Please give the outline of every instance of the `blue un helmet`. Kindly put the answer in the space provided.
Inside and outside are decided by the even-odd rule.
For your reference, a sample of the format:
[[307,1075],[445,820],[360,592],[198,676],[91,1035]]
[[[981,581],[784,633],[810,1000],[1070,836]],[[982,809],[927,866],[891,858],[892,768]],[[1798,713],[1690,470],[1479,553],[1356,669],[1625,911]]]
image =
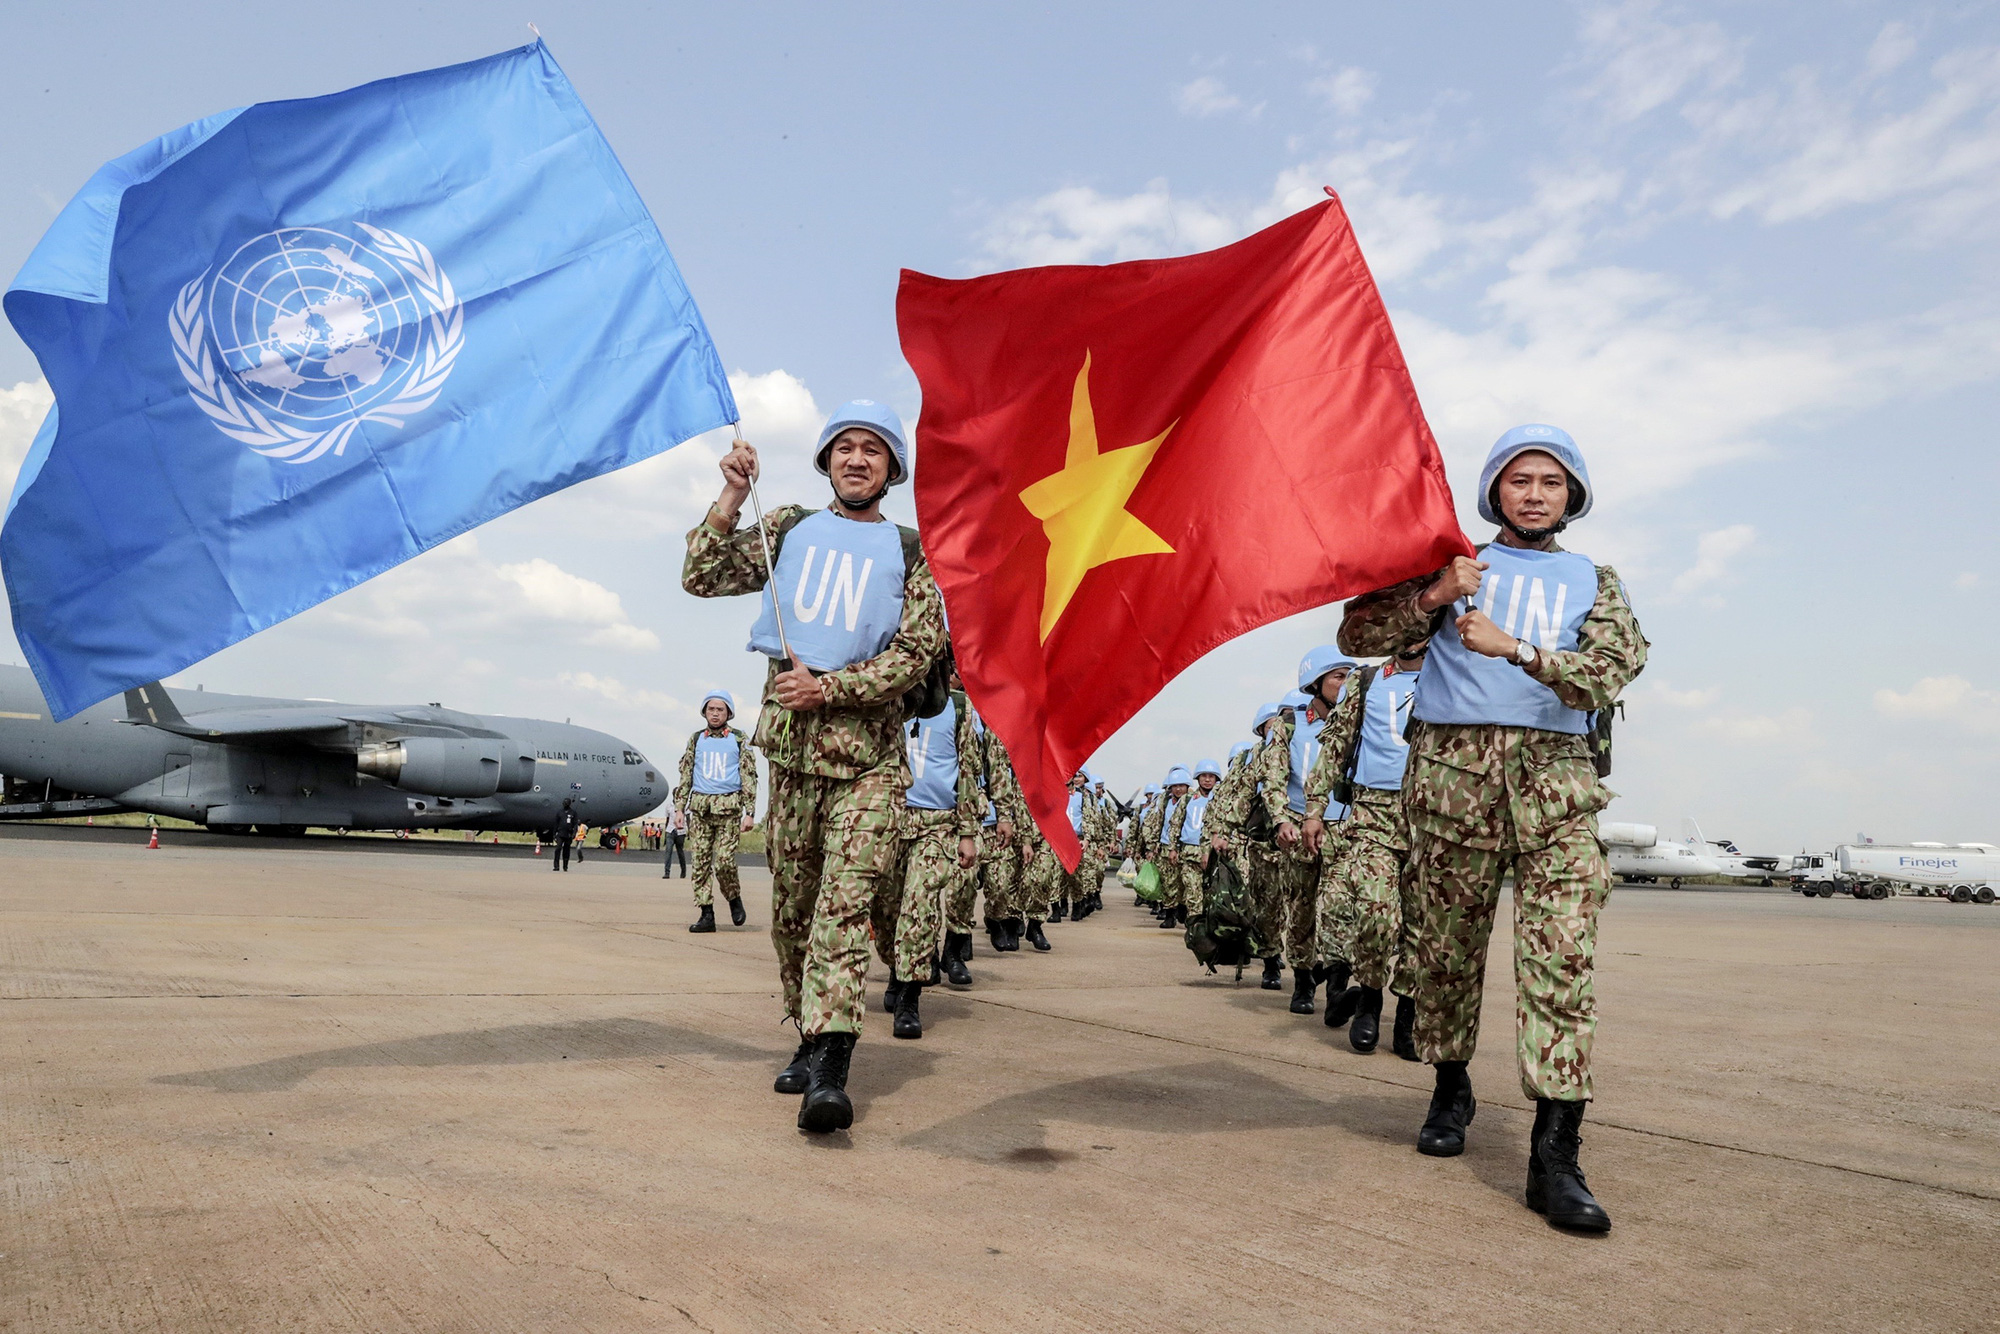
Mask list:
[[737,710],[731,693],[723,689],[717,689],[709,692],[702,697],[700,708],[704,711],[709,701],[718,701],[723,703],[728,710],[730,718],[733,719]]
[[1203,774],[1212,774],[1218,778],[1222,778],[1222,770],[1219,764],[1213,759],[1201,759],[1193,770],[1193,774],[1196,779]]
[[893,460],[887,484],[893,486],[909,479],[908,449],[901,420],[889,407],[871,400],[861,399],[846,402],[829,417],[820,434],[815,448],[814,461],[816,469],[824,475],[830,475],[828,461],[829,447],[834,438],[847,429],[857,427],[868,430],[880,437],[889,445]]
[[1229,753],[1229,763],[1234,764],[1239,757],[1250,752],[1255,749],[1254,743],[1246,741],[1240,741],[1231,746]]
[[1152,784],[1150,783],[1145,785],[1144,792],[1144,796],[1149,798],[1159,794],[1162,790],[1159,784]]
[[1312,697],[1301,690],[1296,690],[1284,696],[1280,703],[1280,708],[1304,709],[1310,705]]
[[1252,733],[1256,732],[1279,713],[1281,705],[1275,702],[1261,704],[1255,712]]
[[1170,770],[1164,781],[1164,786],[1170,788],[1175,785],[1192,786],[1193,779],[1185,765],[1177,765]]
[[1481,471],[1478,496],[1478,513],[1487,521],[1512,528],[1498,507],[1496,494],[1499,477],[1506,465],[1523,453],[1540,451],[1553,457],[1566,469],[1570,479],[1569,498],[1563,518],[1542,536],[1561,531],[1570,519],[1582,517],[1590,510],[1593,498],[1588,471],[1579,447],[1571,436],[1560,428],[1544,424],[1526,424],[1510,429],[1493,446]]
[[1310,694],[1315,693],[1319,682],[1329,672],[1343,668],[1351,671],[1358,665],[1333,645],[1322,645],[1309,651],[1301,661],[1298,672],[1298,691]]

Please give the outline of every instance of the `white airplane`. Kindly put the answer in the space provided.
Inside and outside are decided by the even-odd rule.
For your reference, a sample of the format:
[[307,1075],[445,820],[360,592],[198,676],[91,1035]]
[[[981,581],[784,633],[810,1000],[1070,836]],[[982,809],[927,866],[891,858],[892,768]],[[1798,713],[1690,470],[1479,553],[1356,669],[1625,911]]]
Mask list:
[[1755,882],[1768,887],[1780,876],[1789,874],[1790,858],[1744,855],[1730,839],[1710,840],[1705,838],[1697,822],[1690,817],[1684,820],[1684,833],[1691,844],[1698,849],[1705,849],[1708,856],[1719,864],[1721,875],[1729,878]]
[[1705,843],[1662,840],[1654,826],[1623,822],[1607,822],[1600,827],[1600,839],[1606,844],[1611,873],[1622,883],[1657,883],[1665,879],[1673,888],[1680,888],[1684,880],[1724,874],[1722,866]]

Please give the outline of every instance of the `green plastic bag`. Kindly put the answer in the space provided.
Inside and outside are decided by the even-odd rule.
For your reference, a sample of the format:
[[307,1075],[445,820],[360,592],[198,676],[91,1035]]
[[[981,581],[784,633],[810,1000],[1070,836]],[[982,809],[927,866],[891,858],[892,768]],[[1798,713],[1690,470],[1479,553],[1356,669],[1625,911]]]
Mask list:
[[1160,882],[1160,874],[1156,865],[1150,860],[1141,864],[1134,882],[1134,892],[1143,902],[1159,902],[1162,896]]

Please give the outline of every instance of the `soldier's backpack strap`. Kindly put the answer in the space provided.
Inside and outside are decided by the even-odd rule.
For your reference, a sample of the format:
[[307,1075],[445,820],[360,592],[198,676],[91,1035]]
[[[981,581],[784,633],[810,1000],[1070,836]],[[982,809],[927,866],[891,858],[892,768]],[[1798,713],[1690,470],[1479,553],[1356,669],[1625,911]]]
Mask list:
[[1331,784],[1330,796],[1342,806],[1351,806],[1354,798],[1354,776],[1358,761],[1369,687],[1380,673],[1380,666],[1370,666],[1362,669],[1357,685],[1356,723],[1347,741],[1340,771]]

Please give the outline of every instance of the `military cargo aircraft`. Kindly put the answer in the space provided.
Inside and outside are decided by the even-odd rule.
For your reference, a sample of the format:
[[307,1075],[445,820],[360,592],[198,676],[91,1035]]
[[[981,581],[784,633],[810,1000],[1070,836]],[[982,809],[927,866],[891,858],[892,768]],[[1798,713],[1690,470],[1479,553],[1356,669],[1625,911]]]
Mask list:
[[573,798],[586,824],[607,826],[636,818],[660,806],[669,787],[656,767],[633,747],[605,733],[567,724],[462,713],[433,704],[366,706],[167,689],[155,681],[54,724],[31,672],[0,665],[0,774],[7,776],[0,820],[137,810],[201,822],[217,832],[301,835],[310,827],[341,829],[453,829],[536,832],[548,836],[565,798]]

